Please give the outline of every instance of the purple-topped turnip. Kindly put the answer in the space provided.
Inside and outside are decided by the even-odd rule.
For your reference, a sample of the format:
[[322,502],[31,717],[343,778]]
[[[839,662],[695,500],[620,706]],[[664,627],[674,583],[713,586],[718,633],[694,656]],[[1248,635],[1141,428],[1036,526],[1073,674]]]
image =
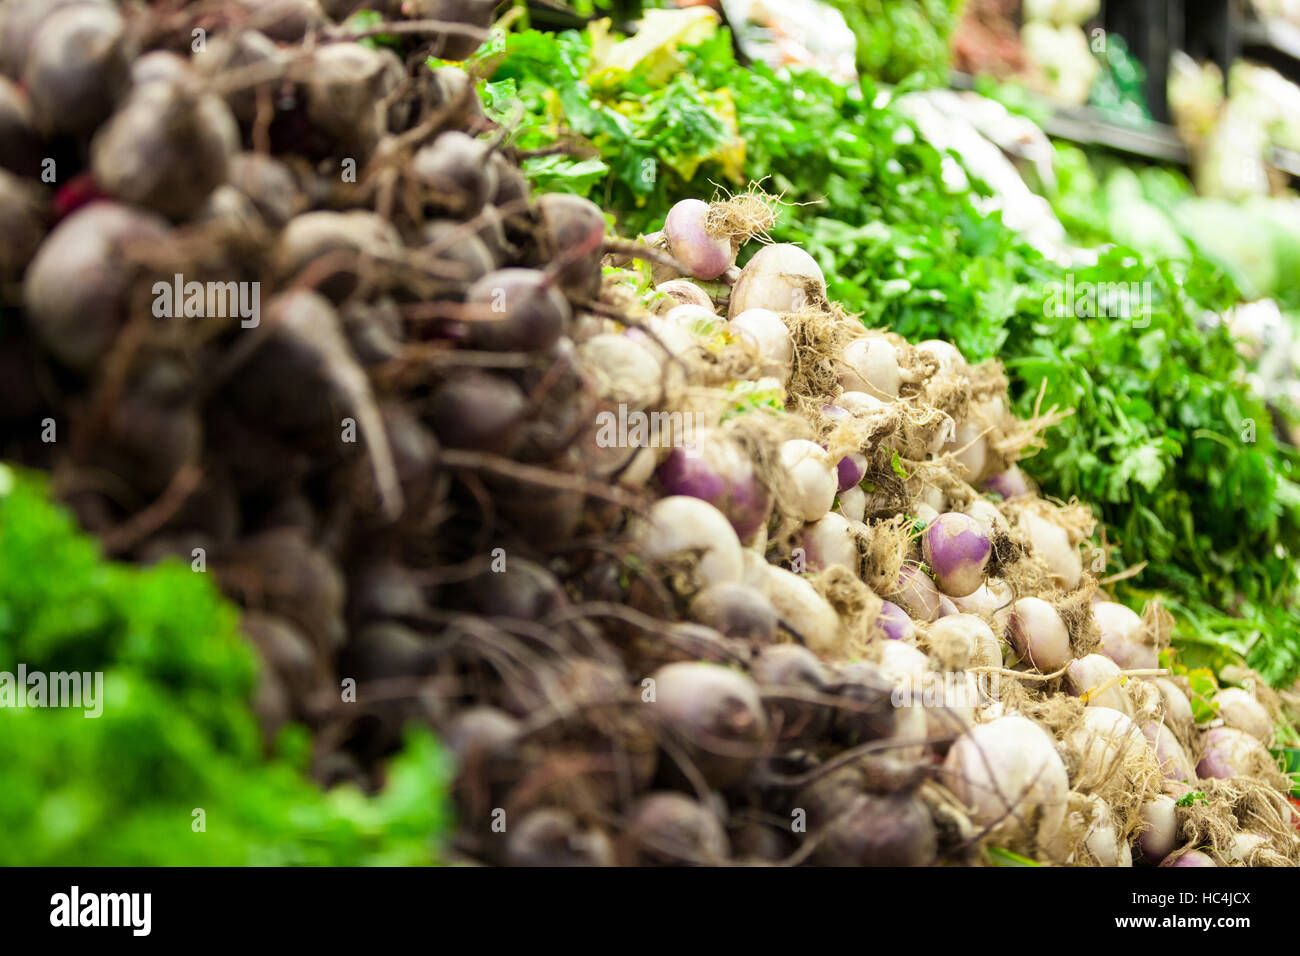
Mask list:
[[930,522],[922,536],[923,555],[927,564],[934,573],[936,582],[940,590],[953,597],[965,597],[974,592],[984,582],[985,572],[992,549],[988,533],[980,523],[970,516],[955,512],[946,512]]

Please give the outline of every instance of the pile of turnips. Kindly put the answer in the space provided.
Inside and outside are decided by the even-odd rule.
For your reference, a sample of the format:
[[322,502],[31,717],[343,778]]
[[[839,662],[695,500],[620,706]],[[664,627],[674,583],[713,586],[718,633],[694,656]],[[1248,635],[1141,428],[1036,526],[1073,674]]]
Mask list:
[[[646,376],[638,395],[656,395],[662,430],[648,448],[629,449],[620,481],[660,496],[628,533],[652,583],[630,591],[632,604],[651,616],[678,616],[713,629],[720,648],[701,662],[670,664],[674,684],[692,667],[700,698],[727,697],[735,724],[669,716],[718,738],[681,756],[727,799],[731,814],[754,799],[765,812],[802,807],[823,830],[806,857],[814,862],[873,864],[978,862],[981,848],[1002,847],[1047,864],[1263,865],[1300,863],[1300,831],[1285,795],[1290,786],[1268,749],[1282,714],[1277,697],[1250,673],[1202,704],[1202,724],[1194,721],[1190,684],[1161,665],[1172,622],[1154,599],[1142,615],[1107,597],[1095,572],[1107,565],[1087,507],[1042,499],[1016,461],[1060,415],[1054,408],[1022,422],[1009,413],[1005,378],[995,362],[972,366],[947,342],[909,343],[886,331],[869,330],[831,303],[817,262],[796,246],[766,243],[737,271],[734,257],[746,238],[762,235],[780,204],[754,192],[710,203],[685,199],[647,242],[676,258],[681,275],[656,265],[639,322],[607,323],[577,348],[593,364],[605,403],[625,402],[628,368]],[[858,715],[856,703],[880,700],[881,687],[893,688],[889,706]],[[722,753],[729,756],[726,780],[707,772]],[[764,838],[798,856],[787,833]],[[738,784],[737,754],[749,754],[748,775]]]
[[[1282,778],[1266,749],[1280,716],[1277,700],[1248,673],[1194,712],[1186,682],[1160,669],[1169,623],[1154,601],[1142,616],[1104,597],[1093,569],[1105,565],[1086,507],[1043,500],[1016,462],[1059,413],[1015,420],[996,364],[969,365],[952,346],[868,330],[829,301],[819,265],[800,248],[764,242],[780,204],[758,191],[678,205],[661,232],[637,244],[614,237],[600,208],[577,196],[531,194],[507,129],[486,117],[470,73],[436,58],[464,58],[486,34],[493,5],[428,1],[365,3],[388,21],[354,17],[350,0],[113,3],[108,0],[0,0],[0,310],[0,427],[6,458],[51,472],[51,487],[115,559],[181,560],[232,597],[263,662],[253,703],[270,745],[291,721],[314,731],[313,777],[377,788],[408,723],[431,726],[456,761],[457,833],[439,855],[494,864],[982,864],[995,846],[1050,863],[1266,864],[1300,860]],[[760,246],[742,269],[735,258],[752,239]]]

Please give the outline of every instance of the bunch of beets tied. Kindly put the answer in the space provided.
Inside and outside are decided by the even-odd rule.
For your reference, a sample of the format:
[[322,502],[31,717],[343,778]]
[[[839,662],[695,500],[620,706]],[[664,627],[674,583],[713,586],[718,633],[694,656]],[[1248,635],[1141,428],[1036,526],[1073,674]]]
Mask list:
[[455,855],[495,864],[979,864],[993,845],[1055,863],[1283,864],[1300,858],[1280,775],[1268,755],[1276,702],[1247,678],[1218,707],[1220,727],[1196,727],[1186,692],[1156,665],[1168,621],[1155,602],[1143,617],[1105,598],[1092,571],[1091,513],[1043,500],[1015,463],[1056,413],[1017,423],[997,364],[969,366],[951,346],[867,330],[827,299],[820,269],[801,249],[767,244],[739,271],[736,252],[770,226],[780,204],[758,192],[676,206],[662,232],[635,243],[610,235],[605,214],[585,198],[530,194],[508,127],[489,121],[462,61],[488,34],[492,0],[253,0],[145,2],[0,0],[0,437],[4,458],[50,472],[52,488],[115,559],[149,562],[175,557],[216,578],[264,661],[253,705],[270,744],[290,722],[313,730],[313,776],[377,787],[408,723],[431,726],[457,760]]

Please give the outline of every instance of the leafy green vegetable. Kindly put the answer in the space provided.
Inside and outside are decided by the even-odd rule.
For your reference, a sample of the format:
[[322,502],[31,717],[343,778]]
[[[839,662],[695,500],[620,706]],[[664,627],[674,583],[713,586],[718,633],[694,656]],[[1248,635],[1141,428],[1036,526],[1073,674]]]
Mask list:
[[6,835],[0,850],[3,865],[317,865],[414,864],[434,862],[438,836],[446,827],[447,758],[427,734],[415,734],[389,769],[386,788],[374,798],[347,787],[323,794],[299,773],[307,744],[301,732],[285,736],[279,757],[265,761],[260,733],[247,705],[255,674],[253,652],[238,634],[236,609],[224,602],[208,577],[172,561],[147,570],[103,561],[93,540],[77,531],[69,515],[48,502],[41,480],[0,470],[0,672],[102,672],[103,714],[89,718],[81,708],[0,708],[0,826]]

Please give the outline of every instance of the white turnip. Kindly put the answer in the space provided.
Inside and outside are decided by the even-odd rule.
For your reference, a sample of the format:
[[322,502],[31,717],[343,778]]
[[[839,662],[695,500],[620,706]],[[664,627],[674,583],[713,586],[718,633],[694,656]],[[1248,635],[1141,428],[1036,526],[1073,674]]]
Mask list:
[[804,439],[792,439],[783,443],[779,451],[779,464],[789,482],[790,491],[788,504],[794,516],[804,521],[816,521],[829,511],[834,502],[838,482],[836,471],[828,453],[817,443]]
[[779,313],[800,312],[825,295],[826,286],[822,271],[812,257],[794,245],[778,243],[762,247],[743,269],[731,291],[727,317],[733,318],[750,309],[761,308]]
[[998,828],[1046,843],[1059,831],[1065,816],[1068,791],[1066,770],[1050,736],[1039,726],[1019,715],[1007,715],[975,727],[956,740],[943,763],[949,789],[966,805],[972,809],[975,822],[982,827],[1000,821]]
[[715,507],[696,497],[679,495],[662,498],[651,507],[647,521],[641,526],[639,537],[642,555],[650,559],[665,558],[684,553],[698,553],[698,572],[704,584],[741,580],[743,569],[741,544],[730,522]]
[[1069,634],[1065,624],[1055,609],[1044,600],[1034,597],[1026,597],[1016,601],[1012,607],[1007,632],[1008,639],[1018,654],[1044,673],[1054,672],[1065,666],[1072,658]]

